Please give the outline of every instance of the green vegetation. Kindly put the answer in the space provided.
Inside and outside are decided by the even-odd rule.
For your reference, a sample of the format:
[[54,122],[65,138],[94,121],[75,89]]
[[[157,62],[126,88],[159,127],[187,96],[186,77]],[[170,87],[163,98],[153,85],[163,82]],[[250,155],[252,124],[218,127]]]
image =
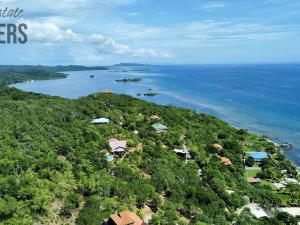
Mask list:
[[245,177],[256,177],[259,172],[261,172],[261,169],[259,168],[253,168],[255,169],[249,168],[251,169],[246,169],[245,172]]
[[[111,214],[118,211],[129,210],[136,211],[140,216],[143,207],[148,204],[155,212],[149,225],[190,224],[194,225],[207,224],[265,225],[272,224],[295,224],[296,219],[283,213],[275,214],[273,218],[257,219],[246,210],[237,216],[236,209],[245,204],[243,196],[249,196],[250,200],[269,208],[279,206],[300,206],[300,185],[290,184],[283,190],[275,190],[268,182],[255,186],[248,184],[244,175],[243,153],[250,148],[249,142],[255,142],[256,146],[270,154],[269,159],[261,162],[262,171],[256,175],[263,179],[279,180],[283,178],[282,170],[286,171],[286,176],[297,178],[296,168],[287,160],[277,147],[260,136],[236,129],[215,117],[172,106],[162,106],[150,103],[124,95],[114,95],[96,94],[76,100],[71,100],[37,94],[23,92],[13,88],[0,87],[0,224],[8,225],[19,224],[61,224],[98,225]],[[113,163],[107,163],[105,155],[109,152],[108,139],[113,137],[128,141],[128,151],[123,159],[115,157]],[[152,128],[149,115],[161,115],[161,122],[170,128],[168,132],[159,134]],[[190,151],[191,159],[186,163],[170,150],[177,148],[182,149],[186,145]],[[95,126],[91,124],[92,119],[100,116],[109,118],[112,123],[108,126]],[[228,157],[232,162],[232,166],[225,166],[218,156]],[[219,143],[224,147],[216,153],[211,147],[215,143]],[[233,190],[234,194],[229,194],[225,190]],[[138,135],[134,134],[134,130],[140,131]]]
[[19,83],[27,81],[36,80],[46,80],[53,79],[66,78],[67,76],[68,75],[61,72],[71,71],[94,70],[106,70],[110,68],[106,67],[90,67],[70,65],[71,66],[56,66],[52,67],[48,66],[15,66],[7,65],[9,66],[1,65],[0,66],[0,85],[7,85],[15,83]]
[[0,71],[12,71],[16,72],[25,73],[32,71],[39,71],[58,72],[74,71],[93,70],[106,70],[110,68],[108,67],[98,66],[92,67],[80,66],[76,65],[62,66],[30,66],[26,65],[22,66],[6,65],[0,65]]
[[0,84],[4,85],[8,85],[10,84],[23,82],[31,80],[42,80],[64,78],[68,77],[67,76],[66,74],[41,70],[30,70],[22,72],[20,72],[12,70],[0,70]]

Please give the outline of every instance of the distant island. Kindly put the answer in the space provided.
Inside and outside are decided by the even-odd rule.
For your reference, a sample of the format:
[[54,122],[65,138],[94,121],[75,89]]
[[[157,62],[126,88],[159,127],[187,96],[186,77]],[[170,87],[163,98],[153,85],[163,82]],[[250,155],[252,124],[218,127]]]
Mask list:
[[125,78],[123,79],[118,79],[114,81],[122,83],[138,82],[142,81],[142,79],[138,78],[129,79],[127,78],[128,79]]
[[152,97],[155,96],[160,95],[158,93],[154,92],[148,92],[150,93],[145,93],[144,96]]
[[75,65],[69,65],[65,66],[61,65],[55,66],[45,66],[37,65],[39,66],[23,65],[18,66],[14,65],[0,65],[0,71],[11,71],[20,72],[37,71],[59,72],[74,71],[94,70],[108,70],[109,68],[110,67],[100,66],[95,66],[91,67]]
[[118,67],[131,66],[131,67],[136,66],[150,66],[147,64],[133,63],[118,63],[120,64],[115,64],[112,66]]

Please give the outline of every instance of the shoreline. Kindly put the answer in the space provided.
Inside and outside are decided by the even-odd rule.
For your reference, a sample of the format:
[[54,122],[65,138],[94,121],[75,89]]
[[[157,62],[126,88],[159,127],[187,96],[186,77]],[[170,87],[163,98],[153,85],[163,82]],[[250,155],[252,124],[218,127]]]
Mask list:
[[[203,112],[199,110],[195,110],[196,111],[199,113],[202,113],[213,116],[227,123],[231,126],[237,129],[243,129],[250,133],[261,136],[267,136],[266,141],[268,141],[272,143],[279,148],[280,148],[280,150],[291,163],[299,170],[300,170],[300,165],[297,165],[296,162],[289,158],[288,157],[286,153],[283,149],[278,146],[280,145],[278,142],[274,141],[269,137],[271,135],[267,134],[263,134],[255,131],[252,131],[247,128],[240,127],[236,126],[232,122],[228,122],[226,119],[219,116],[215,115],[211,113]],[[144,99],[138,98],[135,96],[128,94],[126,94],[132,97],[152,103],[158,104],[161,105],[168,105],[168,103],[156,103],[148,99]],[[20,90],[24,91],[23,89],[16,87],[15,87],[12,85],[19,84],[28,84],[28,82],[30,80],[19,83],[16,83],[8,85],[6,86],[16,88]],[[192,108],[185,106],[181,105],[171,104],[172,105],[182,108],[193,110]],[[50,80],[62,80],[68,78],[68,76],[64,78],[56,78]],[[47,80],[34,80],[35,82],[44,81],[49,81]],[[180,97],[182,98],[178,99],[180,101],[184,101],[181,99],[185,97]],[[218,113],[220,112],[214,108],[214,110]],[[208,106],[204,105],[201,104],[202,107]],[[73,71],[69,71],[67,72],[71,72]],[[164,92],[161,93],[165,94]],[[68,74],[69,76],[71,75],[69,74]],[[93,92],[96,93],[98,92]],[[44,94],[47,95],[49,94]]]
[[[286,159],[290,161],[292,164],[292,165],[296,167],[299,173],[300,173],[300,165],[298,165],[293,161],[286,156],[285,151],[281,148],[279,143],[274,141],[268,137],[265,139],[268,143],[269,142],[273,144],[282,152]],[[257,135],[262,137],[266,135],[251,131],[250,132],[247,128],[246,131],[251,134]],[[239,130],[240,129],[245,129],[243,128],[242,128],[235,126],[230,123],[227,123],[234,128]],[[221,119],[221,120],[225,121],[222,119]]]

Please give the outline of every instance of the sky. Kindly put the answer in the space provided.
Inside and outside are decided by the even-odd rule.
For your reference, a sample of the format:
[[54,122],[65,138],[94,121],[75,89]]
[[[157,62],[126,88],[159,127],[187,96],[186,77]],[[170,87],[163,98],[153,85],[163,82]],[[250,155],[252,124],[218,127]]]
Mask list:
[[133,0],[1,0],[0,5],[0,10],[5,8],[14,9],[18,7],[24,10],[23,17],[14,19],[0,18],[0,23],[26,23],[28,27],[27,33],[29,41],[25,44],[0,44],[0,64],[63,65],[75,64],[86,65],[109,65],[122,62],[131,62],[155,64],[194,64],[291,63],[300,62],[300,0],[294,0]]

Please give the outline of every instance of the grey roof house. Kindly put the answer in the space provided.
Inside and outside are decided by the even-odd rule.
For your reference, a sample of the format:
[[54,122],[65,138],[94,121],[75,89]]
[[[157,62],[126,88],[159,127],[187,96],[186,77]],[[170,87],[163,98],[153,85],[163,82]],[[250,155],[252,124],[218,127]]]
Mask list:
[[168,129],[166,126],[160,123],[156,123],[151,126],[157,131],[155,132],[159,133],[166,132]]

